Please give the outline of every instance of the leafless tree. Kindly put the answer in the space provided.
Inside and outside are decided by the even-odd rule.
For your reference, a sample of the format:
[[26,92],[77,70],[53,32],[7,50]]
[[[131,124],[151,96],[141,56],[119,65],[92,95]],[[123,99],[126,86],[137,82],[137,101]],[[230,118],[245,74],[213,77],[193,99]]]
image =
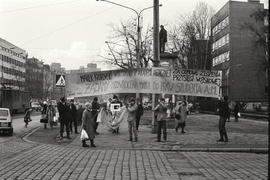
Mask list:
[[[146,28],[145,32],[141,31],[140,51],[138,51],[138,36],[137,27],[135,22],[133,19],[126,22],[121,22],[119,26],[112,25],[112,35],[106,43],[107,45],[107,49],[108,55],[102,56],[106,61],[106,62],[124,69],[131,68],[136,68],[138,63],[139,63],[138,67],[149,67],[150,63],[153,59],[152,58],[152,29],[149,27]],[[139,56],[140,62],[137,61],[137,56],[139,52]]]
[[[167,45],[174,51],[178,52],[178,60],[180,65],[184,68],[190,68],[195,69],[198,67],[196,59],[193,52],[194,44],[196,40],[205,40],[209,39],[210,33],[211,27],[210,29],[210,24],[211,18],[214,13],[213,8],[208,5],[204,2],[199,2],[196,6],[192,13],[184,15],[180,15],[178,19],[177,18],[177,23],[174,24],[169,33],[169,39],[170,43]],[[208,53],[208,46],[206,46],[204,55]],[[206,63],[205,63],[203,69],[206,69]],[[192,64],[192,67],[189,67],[188,64]]]

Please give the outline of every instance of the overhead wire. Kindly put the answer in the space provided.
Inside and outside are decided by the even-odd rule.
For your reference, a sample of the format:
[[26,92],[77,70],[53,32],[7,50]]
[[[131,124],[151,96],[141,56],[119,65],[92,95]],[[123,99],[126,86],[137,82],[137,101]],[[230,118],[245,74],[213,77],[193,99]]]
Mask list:
[[77,2],[82,0],[73,0],[71,1],[67,1],[55,3],[47,4],[39,5],[28,7],[20,8],[9,10],[0,11],[0,14],[8,13],[12,13],[21,11],[33,9],[47,7],[51,6],[60,5],[72,3]]

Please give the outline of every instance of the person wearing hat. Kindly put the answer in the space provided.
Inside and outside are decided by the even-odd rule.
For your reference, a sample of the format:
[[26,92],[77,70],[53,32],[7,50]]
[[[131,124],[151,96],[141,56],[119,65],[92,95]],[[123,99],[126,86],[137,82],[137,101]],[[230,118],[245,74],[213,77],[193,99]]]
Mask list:
[[[128,114],[128,118],[127,119],[128,123],[129,137],[129,141],[132,141],[133,139],[133,135],[134,135],[135,142],[138,141],[138,137],[136,127],[136,118],[137,106],[135,102],[135,99],[133,98],[131,98],[129,102],[130,103],[126,105]],[[133,134],[132,133],[133,131]]]
[[160,47],[160,53],[164,53],[165,51],[165,44],[167,41],[167,32],[162,24],[160,27],[161,29],[159,33]]

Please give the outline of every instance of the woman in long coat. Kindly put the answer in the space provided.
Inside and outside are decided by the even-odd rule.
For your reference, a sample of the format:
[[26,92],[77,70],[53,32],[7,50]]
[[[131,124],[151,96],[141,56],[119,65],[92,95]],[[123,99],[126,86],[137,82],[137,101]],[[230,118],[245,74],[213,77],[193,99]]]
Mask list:
[[[85,105],[86,107],[83,113],[82,118],[82,127],[86,132],[88,136],[91,143],[91,147],[96,147],[94,143],[95,133],[95,118],[96,114],[94,113],[92,113],[92,108],[90,103],[86,103]],[[88,147],[90,146],[86,144],[86,140],[82,140],[82,146],[84,147]]]

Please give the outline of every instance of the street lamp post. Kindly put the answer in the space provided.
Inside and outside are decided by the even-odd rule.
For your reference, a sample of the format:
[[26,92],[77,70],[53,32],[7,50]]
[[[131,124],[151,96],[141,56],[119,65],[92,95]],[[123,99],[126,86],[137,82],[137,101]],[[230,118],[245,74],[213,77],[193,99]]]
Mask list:
[[[141,59],[141,35],[140,20],[142,12],[148,9],[150,9],[154,7],[154,6],[147,7],[143,9],[140,11],[139,12],[132,8],[127,6],[123,5],[113,2],[106,0],[95,0],[97,1],[101,1],[113,4],[127,9],[131,10],[136,13],[137,17],[137,38],[136,51],[137,67],[138,68],[140,67]],[[158,6],[162,6],[161,4]]]

